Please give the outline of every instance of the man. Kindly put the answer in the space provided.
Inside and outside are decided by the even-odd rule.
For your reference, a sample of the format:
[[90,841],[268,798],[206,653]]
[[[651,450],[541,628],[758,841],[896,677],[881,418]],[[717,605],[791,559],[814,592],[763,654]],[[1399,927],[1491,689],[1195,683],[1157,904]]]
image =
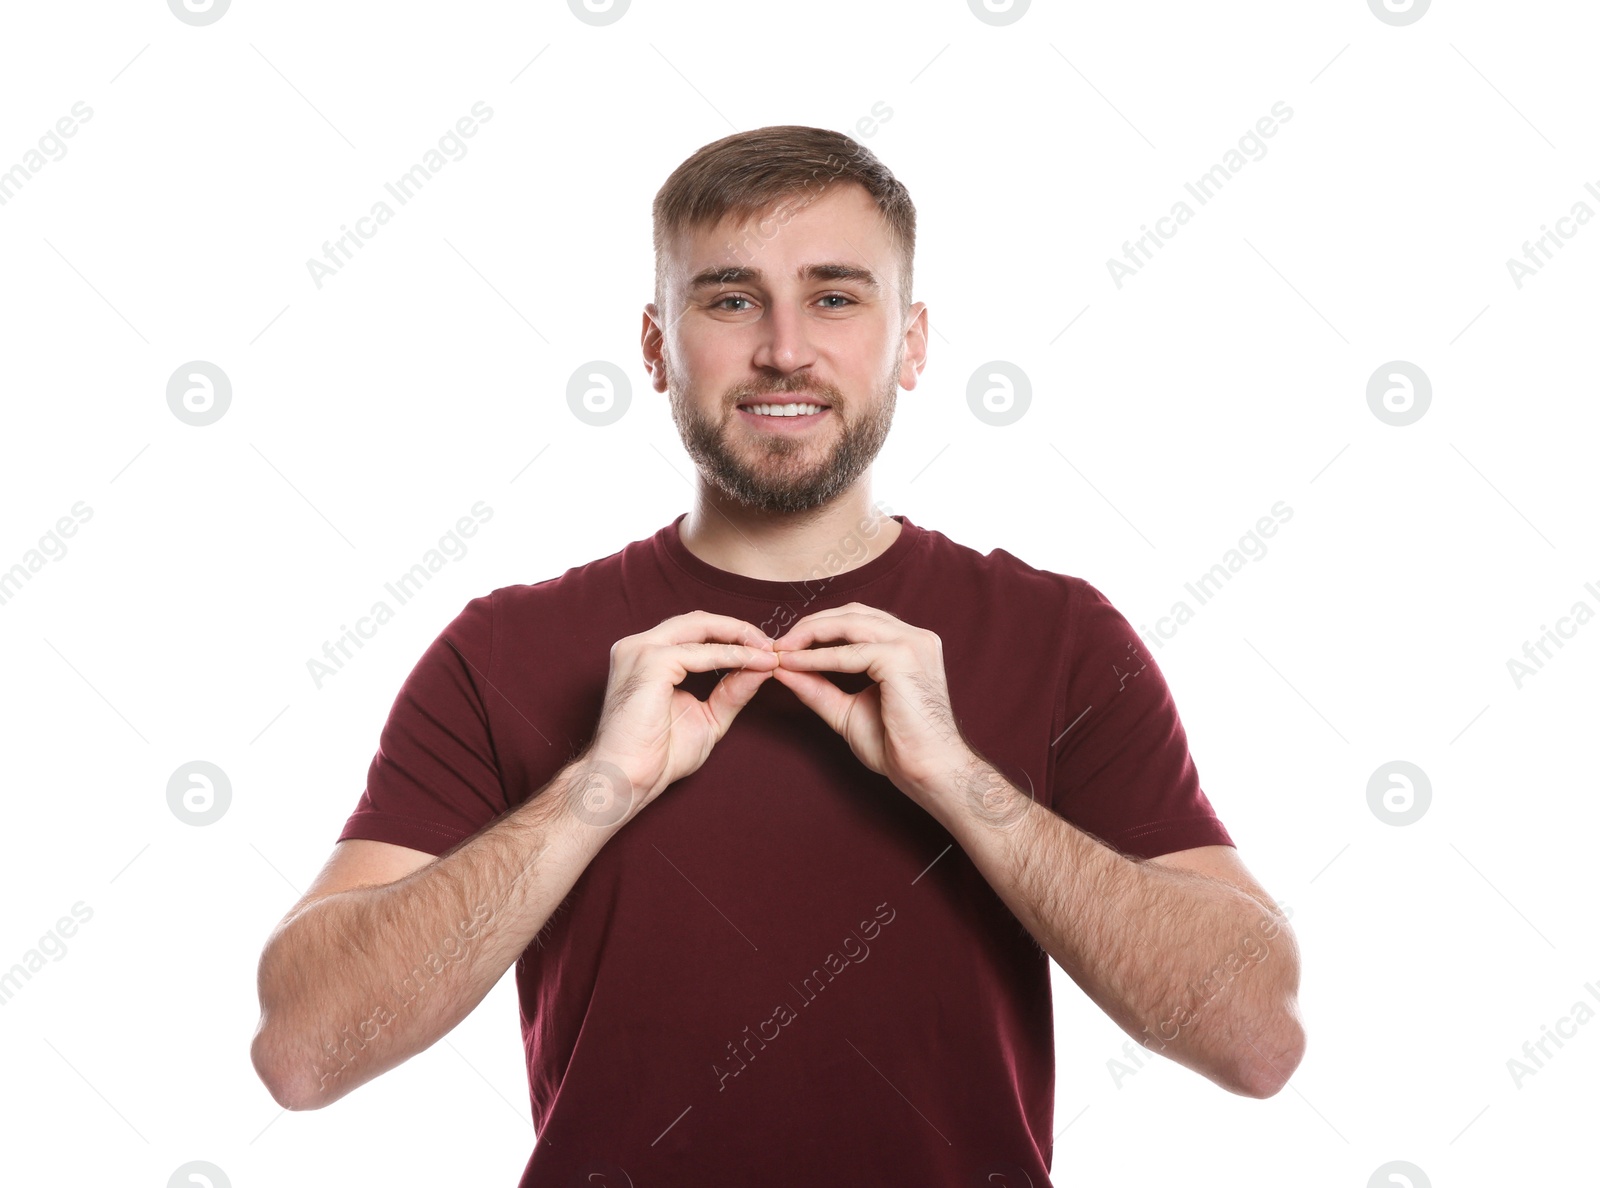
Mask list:
[[657,299],[644,308],[643,357],[699,470],[693,508],[650,537],[546,582],[501,588],[468,604],[421,659],[395,700],[362,795],[326,867],[269,941],[261,962],[262,1021],[251,1052],[261,1077],[286,1108],[321,1108],[448,1033],[515,961],[537,1143],[520,1184],[1049,1184],[1054,1074],[1049,958],[1134,1039],[1244,1096],[1275,1094],[1301,1059],[1297,947],[1275,904],[1248,873],[1203,792],[1167,684],[1127,621],[1086,581],[1032,568],[1001,549],[984,556],[871,504],[868,469],[892,423],[897,388],[914,389],[927,352],[927,308],[909,302],[915,213],[902,185],[855,141],[821,129],[779,126],[731,136],[698,150],[656,196]]

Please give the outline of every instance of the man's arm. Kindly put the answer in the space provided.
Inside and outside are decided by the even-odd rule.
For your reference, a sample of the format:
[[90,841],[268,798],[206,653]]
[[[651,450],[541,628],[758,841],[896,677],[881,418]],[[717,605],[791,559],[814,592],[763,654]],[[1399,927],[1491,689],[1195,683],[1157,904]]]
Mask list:
[[481,1000],[530,943],[617,826],[596,825],[571,811],[573,789],[587,774],[584,764],[576,759],[527,802],[437,860],[388,885],[356,887],[321,897],[286,917],[267,942],[259,963],[258,984],[262,1016],[250,1053],[258,1073],[281,1106],[297,1110],[321,1108],[429,1047],[456,1026]]
[[1306,1045],[1296,1002],[1299,979],[1299,948],[1283,916],[1228,846],[1201,847],[1145,861],[1120,855],[1005,780],[993,767],[975,755],[919,789],[916,798],[945,826],[1035,940],[1116,1023],[1142,1044],[1200,1073],[1234,1093],[1263,1099],[1277,1093],[1298,1065]]
[[[670,784],[697,770],[777,663],[770,641],[755,624],[694,610],[617,641],[612,647],[606,693],[596,734],[588,749],[520,805],[443,856],[384,886],[350,886],[296,906],[270,936],[260,962],[257,982],[263,1015],[250,1052],[257,1071],[281,1106],[292,1109],[320,1108],[430,1046],[471,1011],[535,937],[612,833],[626,825]],[[690,672],[728,670],[705,701],[678,687]],[[437,729],[437,721],[422,718],[412,728]]]
[[[1296,943],[1268,898],[1240,864],[1222,866],[1211,847],[1199,847],[1162,864],[1123,857],[1011,784],[965,741],[952,710],[939,635],[856,601],[805,616],[773,643],[781,662],[774,675],[841,735],[866,767],[884,776],[945,826],[1034,939],[1116,1023],[1136,1039],[1240,1095],[1267,1097],[1279,1091],[1301,1059],[1305,1043],[1296,1003],[1300,965]],[[876,686],[849,695],[818,674],[826,672],[866,672]]]

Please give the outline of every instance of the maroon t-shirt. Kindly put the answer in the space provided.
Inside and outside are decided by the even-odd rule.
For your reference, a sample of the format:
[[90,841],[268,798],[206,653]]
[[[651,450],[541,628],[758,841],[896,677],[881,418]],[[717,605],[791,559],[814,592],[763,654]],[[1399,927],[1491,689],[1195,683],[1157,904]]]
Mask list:
[[[943,826],[887,780],[864,767],[837,734],[776,680],[765,681],[699,770],[676,783],[609,839],[515,968],[537,1141],[519,1188],[596,1183],[755,1185],[875,1184],[1048,1186],[1053,1132],[1054,1050],[1049,960]],[[722,571],[689,553],[674,522],[616,553],[537,584],[508,586],[471,601],[422,656],[395,700],[358,804],[339,837],[381,840],[439,856],[542,788],[591,738],[602,706],[612,643],[690,609],[741,617],[777,637],[799,616],[855,601],[940,635],[953,710],[968,741],[1015,785],[1119,852],[1144,857],[1232,841],[1203,792],[1169,688],[1138,634],[1099,591],[1079,578],[1033,568],[1002,549],[983,555],[896,514],[901,533],[877,558],[839,573],[867,550],[859,533],[809,582],[763,580]],[[846,692],[865,687],[865,674],[827,674]],[[704,698],[719,674],[708,672],[683,683]]]

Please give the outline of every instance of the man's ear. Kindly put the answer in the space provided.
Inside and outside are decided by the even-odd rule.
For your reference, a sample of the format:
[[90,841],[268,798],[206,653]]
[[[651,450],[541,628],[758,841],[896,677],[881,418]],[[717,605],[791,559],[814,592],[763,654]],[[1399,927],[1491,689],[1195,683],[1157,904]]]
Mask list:
[[921,370],[925,367],[928,345],[928,319],[926,303],[918,302],[909,309],[898,379],[901,388],[908,391],[915,389]]
[[651,382],[654,390],[664,393],[668,390],[665,360],[665,339],[660,327],[660,312],[654,302],[646,304],[642,315],[641,346],[644,364],[651,377]]

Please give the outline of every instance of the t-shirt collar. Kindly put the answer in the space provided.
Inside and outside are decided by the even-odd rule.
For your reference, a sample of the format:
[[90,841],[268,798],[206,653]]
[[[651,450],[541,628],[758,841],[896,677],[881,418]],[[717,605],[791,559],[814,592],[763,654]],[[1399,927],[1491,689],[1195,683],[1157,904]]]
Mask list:
[[678,532],[686,511],[655,533],[654,544],[667,561],[692,580],[721,592],[781,602],[804,600],[860,590],[898,568],[920,544],[926,533],[901,513],[892,516],[902,529],[886,550],[865,563],[848,568],[871,544],[883,526],[860,525],[840,538],[832,551],[815,565],[810,575],[790,581],[765,579],[746,576],[715,567],[689,551]]

